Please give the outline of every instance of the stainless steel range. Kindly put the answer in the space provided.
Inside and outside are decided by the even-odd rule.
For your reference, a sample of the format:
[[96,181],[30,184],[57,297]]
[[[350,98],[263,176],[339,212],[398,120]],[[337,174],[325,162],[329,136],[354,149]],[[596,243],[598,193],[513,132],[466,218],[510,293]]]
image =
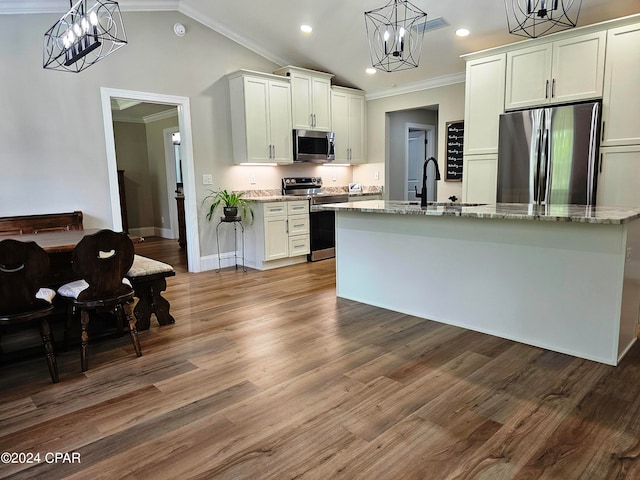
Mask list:
[[322,187],[322,177],[284,177],[282,181],[282,195],[303,196],[309,199],[310,203],[310,253],[308,257],[309,262],[335,257],[335,213],[327,211],[313,211],[313,206],[330,203],[340,203],[349,201],[348,193],[338,194],[325,192]]

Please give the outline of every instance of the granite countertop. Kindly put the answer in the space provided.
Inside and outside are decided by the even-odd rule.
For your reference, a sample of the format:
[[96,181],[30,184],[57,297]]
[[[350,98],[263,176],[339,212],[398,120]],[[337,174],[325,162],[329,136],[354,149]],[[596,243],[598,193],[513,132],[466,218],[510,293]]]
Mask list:
[[[244,199],[255,202],[260,203],[278,202],[308,199],[310,196],[290,196],[282,195],[281,190],[275,190],[253,190],[245,191]],[[324,187],[323,190],[325,194],[347,194],[351,197],[358,197],[379,195],[383,192],[381,187],[365,187],[362,192],[354,193],[348,193],[348,187]]]
[[602,224],[622,224],[640,218],[640,208],[626,207],[598,207],[575,205],[561,205],[541,206],[530,204],[476,204],[442,203],[435,202],[425,207],[421,207],[418,202],[373,200],[312,206],[312,211],[319,211],[323,210],[410,215],[433,216],[449,216],[488,219],[524,220]]

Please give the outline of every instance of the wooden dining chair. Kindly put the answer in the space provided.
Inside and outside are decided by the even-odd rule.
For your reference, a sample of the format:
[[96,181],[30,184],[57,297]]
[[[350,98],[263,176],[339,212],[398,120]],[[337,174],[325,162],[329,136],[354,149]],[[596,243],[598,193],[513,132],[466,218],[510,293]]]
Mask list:
[[132,241],[125,233],[117,233],[110,230],[102,230],[94,234],[85,236],[75,247],[72,254],[73,270],[82,280],[67,283],[58,289],[59,297],[69,302],[67,327],[71,325],[74,317],[80,311],[81,337],[81,367],[83,372],[88,369],[88,328],[91,312],[107,312],[115,314],[119,326],[127,320],[132,343],[138,357],[142,356],[136,325],[136,319],[133,313],[133,303],[134,291],[125,275],[133,264],[134,248]]
[[53,383],[57,383],[59,379],[58,371],[48,319],[54,308],[52,302],[56,292],[47,288],[41,288],[40,281],[47,272],[49,265],[49,258],[46,252],[34,242],[23,242],[11,239],[0,240],[0,325],[28,324],[37,318],[40,322],[40,332],[45,348],[45,353],[50,375]]

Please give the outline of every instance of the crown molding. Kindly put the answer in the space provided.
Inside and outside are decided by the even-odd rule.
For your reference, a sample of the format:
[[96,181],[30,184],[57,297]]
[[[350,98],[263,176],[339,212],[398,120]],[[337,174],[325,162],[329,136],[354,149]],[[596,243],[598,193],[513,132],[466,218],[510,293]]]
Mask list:
[[193,8],[187,3],[180,1],[179,11],[183,14],[197,21],[207,27],[265,58],[281,66],[290,64],[291,62],[284,58],[277,55],[272,52],[265,49],[260,45],[254,42],[232,30],[223,24],[212,18],[204,15],[199,11]]
[[[62,0],[2,0],[0,3],[0,14],[27,14],[50,13],[56,13],[63,14],[69,10],[69,3]],[[122,11],[179,11],[180,0],[155,0],[151,1],[139,0],[120,0],[119,6]]]
[[461,73],[446,75],[425,80],[418,82],[408,83],[398,87],[394,87],[369,93],[366,94],[366,100],[374,100],[398,95],[412,93],[424,90],[461,83],[465,83],[465,72],[461,72]]
[[121,115],[116,111],[112,111],[112,120],[115,122],[132,123],[143,124],[147,124],[166,119],[178,116],[177,108],[173,108],[165,111],[152,114],[142,117],[134,117],[125,115]]
[[[280,66],[291,64],[293,62],[265,49],[259,44],[233,31],[223,24],[210,17],[206,16],[183,0],[119,0],[120,11],[131,11],[135,12],[146,11],[177,11],[224,36]],[[54,13],[64,14],[68,9],[68,4],[62,0],[1,0],[0,5],[0,14],[21,14]]]

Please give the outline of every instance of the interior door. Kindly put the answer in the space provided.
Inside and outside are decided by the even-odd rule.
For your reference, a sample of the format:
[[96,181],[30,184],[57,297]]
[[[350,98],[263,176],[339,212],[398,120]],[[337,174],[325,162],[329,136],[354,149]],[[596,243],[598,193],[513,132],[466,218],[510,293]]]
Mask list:
[[426,132],[422,130],[409,131],[408,159],[406,185],[405,200],[416,200],[416,188],[419,193],[422,187],[421,182],[423,165],[425,158],[425,148]]

